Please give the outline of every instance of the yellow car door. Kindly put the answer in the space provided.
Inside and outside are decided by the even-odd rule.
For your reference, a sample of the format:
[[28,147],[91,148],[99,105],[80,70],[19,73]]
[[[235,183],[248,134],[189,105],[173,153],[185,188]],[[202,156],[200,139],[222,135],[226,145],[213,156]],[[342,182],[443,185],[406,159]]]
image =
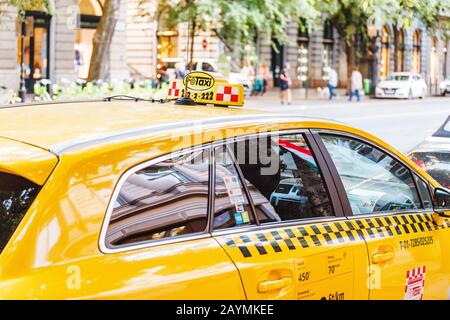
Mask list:
[[329,132],[320,134],[321,142],[328,153],[329,162],[334,164],[340,178],[336,183],[338,190],[347,195],[348,202],[346,212],[355,228],[363,235],[367,244],[370,266],[370,299],[403,299],[408,300],[431,299],[448,299],[450,272],[448,264],[448,251],[450,235],[449,222],[444,219],[434,221],[431,197],[426,182],[394,155],[367,141],[362,138],[343,134]]
[[344,216],[337,193],[328,170],[321,157],[313,154],[316,147],[313,141],[308,141],[309,132],[296,132],[245,137],[214,146],[213,178],[214,196],[211,200],[212,211],[211,232],[231,258],[237,267],[248,299],[368,299],[368,288],[366,284],[368,265],[365,243],[354,227]]
[[106,298],[139,299],[245,299],[244,293],[238,272],[226,253],[208,231],[209,165],[209,146],[204,146],[170,154],[132,168],[123,175],[113,196],[113,202],[105,220],[100,239],[100,248],[105,255],[100,260],[101,267],[97,269],[108,276],[108,280],[98,284],[97,291],[102,293],[91,297]]

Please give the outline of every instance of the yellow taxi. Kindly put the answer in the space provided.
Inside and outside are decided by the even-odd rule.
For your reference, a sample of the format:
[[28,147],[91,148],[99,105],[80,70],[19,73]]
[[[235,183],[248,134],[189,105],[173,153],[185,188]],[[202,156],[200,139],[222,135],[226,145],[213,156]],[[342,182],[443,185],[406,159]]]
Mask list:
[[[450,294],[450,194],[405,156],[382,141],[363,131],[329,120],[257,112],[243,108],[200,105],[188,106],[140,101],[107,99],[103,101],[59,103],[0,108],[0,299],[9,299],[412,299],[448,299]],[[212,98],[200,91],[197,97],[219,105],[242,105],[241,89],[218,88],[221,82],[206,85],[215,90]],[[183,83],[174,83],[169,96],[180,97]]]

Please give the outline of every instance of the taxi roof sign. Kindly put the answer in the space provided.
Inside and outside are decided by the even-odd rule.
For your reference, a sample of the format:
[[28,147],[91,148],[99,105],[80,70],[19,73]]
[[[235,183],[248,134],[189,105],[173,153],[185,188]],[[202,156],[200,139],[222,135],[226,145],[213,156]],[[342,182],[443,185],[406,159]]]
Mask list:
[[237,84],[230,84],[218,74],[213,75],[205,72],[195,71],[187,74],[183,80],[179,79],[175,79],[169,84],[168,95],[167,99],[174,99],[184,97],[184,91],[187,87],[187,97],[193,100],[198,104],[211,104],[221,106],[244,106],[244,89],[243,85]]

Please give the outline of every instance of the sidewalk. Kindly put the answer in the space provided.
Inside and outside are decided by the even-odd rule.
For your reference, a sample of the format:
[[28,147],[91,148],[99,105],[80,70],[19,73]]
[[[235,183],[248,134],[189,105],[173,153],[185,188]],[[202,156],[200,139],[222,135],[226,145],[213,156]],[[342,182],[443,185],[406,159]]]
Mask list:
[[[346,89],[339,88],[334,90],[338,96],[331,101],[330,102],[328,89],[320,91],[320,89],[307,89],[307,94],[304,88],[299,89],[292,89],[291,93],[292,95],[292,105],[309,105],[328,104],[349,103],[347,94],[345,96]],[[268,91],[262,96],[249,96],[245,98],[247,104],[256,106],[260,104],[272,103],[276,103],[281,104],[279,98],[279,88],[275,88]],[[366,102],[373,100],[368,96],[361,95],[361,101]],[[356,97],[354,97],[352,102],[356,103]]]

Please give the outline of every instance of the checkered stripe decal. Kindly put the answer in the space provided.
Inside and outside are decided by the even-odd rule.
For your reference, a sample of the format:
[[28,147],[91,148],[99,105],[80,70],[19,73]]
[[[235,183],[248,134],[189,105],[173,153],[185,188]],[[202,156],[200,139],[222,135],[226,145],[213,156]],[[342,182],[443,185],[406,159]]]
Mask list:
[[178,97],[180,93],[181,82],[177,81],[173,81],[171,85],[168,90],[168,94],[169,96],[173,96]]
[[216,97],[217,102],[218,101],[231,102],[238,102],[239,98],[239,92],[237,87],[225,86],[218,86],[217,88]]
[[356,242],[360,241],[376,239],[397,235],[429,231],[435,230],[441,228],[450,228],[450,223],[448,220],[445,225],[439,226],[433,223],[432,214],[420,214],[415,215],[400,215],[351,220],[346,220],[327,223],[322,223],[300,226],[281,228],[274,230],[265,231],[229,237],[225,239],[226,245],[230,248],[238,249],[245,258],[257,255],[265,255],[269,253],[277,253],[289,250],[293,250],[317,246]]

